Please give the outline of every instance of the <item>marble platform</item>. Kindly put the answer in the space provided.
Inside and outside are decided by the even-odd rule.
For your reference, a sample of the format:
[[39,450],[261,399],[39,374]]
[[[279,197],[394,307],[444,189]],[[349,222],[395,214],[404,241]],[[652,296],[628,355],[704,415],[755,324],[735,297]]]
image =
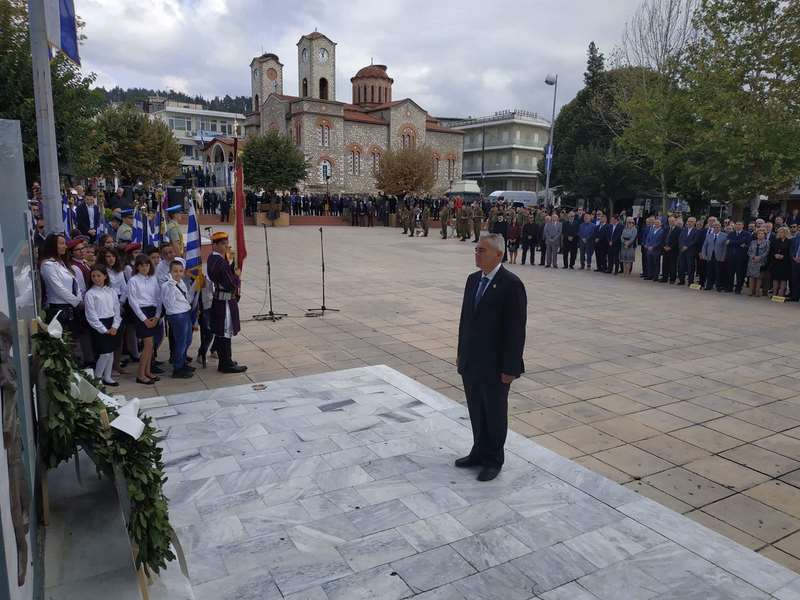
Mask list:
[[423,600],[647,600],[800,599],[800,575],[511,431],[504,470],[493,483],[477,483],[475,471],[455,469],[451,462],[469,450],[472,434],[463,406],[386,366],[373,366],[278,381],[172,395],[148,405],[163,433],[171,518],[186,551],[193,591],[197,600],[389,600],[413,597]]

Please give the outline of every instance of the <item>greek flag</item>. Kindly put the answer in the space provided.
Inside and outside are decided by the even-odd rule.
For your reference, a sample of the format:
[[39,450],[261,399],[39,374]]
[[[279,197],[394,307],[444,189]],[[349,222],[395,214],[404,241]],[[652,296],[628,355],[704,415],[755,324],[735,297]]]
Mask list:
[[201,246],[201,240],[198,222],[195,210],[194,201],[189,201],[188,226],[185,249],[186,271],[199,270],[201,266],[201,258],[200,254]]
[[154,217],[151,227],[152,236],[151,234],[151,245],[158,247],[161,245],[162,238],[161,233],[161,212],[159,208]]
[[80,62],[78,38],[74,4],[74,0],[44,0],[43,5],[45,16],[45,26],[48,43],[54,51],[60,51],[80,67]]
[[96,229],[96,238],[99,239],[99,237],[108,233],[108,228],[107,223],[105,217],[104,209],[100,208],[98,211],[99,217],[99,222]]
[[134,210],[134,222],[133,233],[132,237],[131,242],[138,243],[144,245],[144,231],[141,213],[138,208]]
[[65,238],[68,240],[70,239],[71,224],[70,211],[66,195],[62,195],[62,218],[64,229]]

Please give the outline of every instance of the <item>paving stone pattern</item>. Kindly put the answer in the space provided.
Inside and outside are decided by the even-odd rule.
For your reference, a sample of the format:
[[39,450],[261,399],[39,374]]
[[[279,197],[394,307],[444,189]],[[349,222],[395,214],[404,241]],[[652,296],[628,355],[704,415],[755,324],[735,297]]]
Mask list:
[[[703,292],[595,273],[512,265],[528,287],[529,309],[524,377],[514,383],[509,400],[511,429],[551,450],[679,512],[800,572],[800,407],[800,311],[796,305],[713,292]],[[320,318],[304,318],[303,309],[320,305],[319,233],[315,227],[268,229],[275,310],[292,315],[277,323],[247,320],[234,343],[235,358],[251,367],[245,375],[220,375],[213,360],[191,380],[173,380],[167,374],[152,388],[135,384],[132,375],[122,377],[121,394],[155,397],[383,363],[461,403],[464,391],[454,365],[459,311],[465,277],[473,268],[472,243],[434,237],[410,239],[391,228],[326,228],[327,305],[343,309]],[[295,444],[296,464],[287,466],[281,430],[263,434],[259,421],[249,425],[262,436],[227,440],[228,446],[249,449],[254,438],[262,455],[237,462],[253,473],[241,480],[228,457],[209,453],[208,464],[197,464],[190,477],[224,479],[226,486],[273,485],[289,472],[297,486],[317,468],[320,452],[351,451],[324,437]],[[262,229],[247,228],[249,257],[246,265],[241,310],[244,319],[264,311],[266,270]],[[358,450],[330,458],[341,471],[341,482],[355,482],[369,477],[402,476],[409,466],[401,461],[364,468]],[[404,455],[401,439],[372,452],[384,460]],[[218,440],[217,431],[195,428],[190,444],[203,438],[209,447]],[[320,483],[329,494],[340,484],[339,473]],[[178,418],[189,432],[194,416],[183,413]],[[293,408],[280,418],[303,417],[302,408]],[[325,410],[348,409],[333,402]]]
[[[494,482],[478,483],[474,469],[456,469],[451,462],[471,445],[471,431],[464,406],[386,366],[371,366],[296,378],[171,395],[145,401],[163,431],[171,517],[186,551],[191,584],[197,600],[341,600],[376,599],[543,600],[698,599],[718,598],[795,600],[800,597],[800,576],[773,561],[514,432],[508,437],[506,466]],[[788,552],[796,545],[790,536],[784,540]],[[742,494],[728,498],[756,501]]]

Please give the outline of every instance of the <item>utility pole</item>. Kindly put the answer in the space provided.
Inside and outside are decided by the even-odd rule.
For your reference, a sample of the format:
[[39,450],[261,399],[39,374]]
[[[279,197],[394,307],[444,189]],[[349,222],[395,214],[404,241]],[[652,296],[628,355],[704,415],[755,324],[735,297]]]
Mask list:
[[44,4],[44,0],[29,0],[29,11],[33,80],[35,102],[38,155],[40,167],[41,190],[43,199],[43,213],[46,233],[63,232],[62,210],[59,183],[58,160],[55,130],[49,52],[47,39]]

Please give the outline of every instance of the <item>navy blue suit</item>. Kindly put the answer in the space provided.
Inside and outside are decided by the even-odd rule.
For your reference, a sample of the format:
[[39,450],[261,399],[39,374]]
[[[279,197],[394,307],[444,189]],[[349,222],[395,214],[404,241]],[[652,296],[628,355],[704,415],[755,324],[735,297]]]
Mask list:
[[76,209],[76,225],[83,235],[89,237],[91,242],[95,242],[96,234],[92,235],[88,232],[92,229],[96,230],[99,226],[100,222],[100,217],[99,208],[96,204],[91,206],[91,212],[93,217],[93,221],[90,221],[90,213],[89,206],[84,203],[80,203]]
[[657,229],[654,227],[649,230],[644,243],[647,254],[647,278],[653,280],[658,280],[660,269],[660,260],[666,235],[666,231],[662,226]]
[[609,251],[609,240],[608,236],[609,232],[609,224],[598,224],[594,236],[595,250],[597,265],[597,271],[607,271],[607,259]]
[[482,466],[500,468],[504,461],[504,447],[508,426],[508,396],[510,385],[502,383],[501,374],[519,377],[524,371],[523,354],[525,341],[527,313],[527,298],[524,285],[516,275],[501,266],[476,305],[475,299],[483,273],[479,270],[468,277],[463,297],[459,328],[457,366],[463,382],[473,433],[473,446],[469,457]]
[[749,244],[752,240],[752,234],[748,231],[743,229],[741,232],[734,232],[728,236],[728,254],[725,256],[728,263],[728,276],[727,289],[735,289],[736,293],[741,293],[747,269]]
[[675,225],[671,227],[667,227],[664,241],[662,273],[662,281],[675,282],[677,275],[677,264],[679,245],[680,228]]
[[608,258],[607,272],[617,274],[621,271],[621,264],[619,260],[622,243],[621,237],[624,229],[624,225],[620,223],[608,225],[608,247],[609,251]]
[[701,231],[694,227],[691,228],[685,227],[680,230],[678,245],[679,249],[678,270],[678,280],[682,286],[688,278],[688,284],[690,285],[694,283],[695,274],[697,262],[697,258],[704,236]]

